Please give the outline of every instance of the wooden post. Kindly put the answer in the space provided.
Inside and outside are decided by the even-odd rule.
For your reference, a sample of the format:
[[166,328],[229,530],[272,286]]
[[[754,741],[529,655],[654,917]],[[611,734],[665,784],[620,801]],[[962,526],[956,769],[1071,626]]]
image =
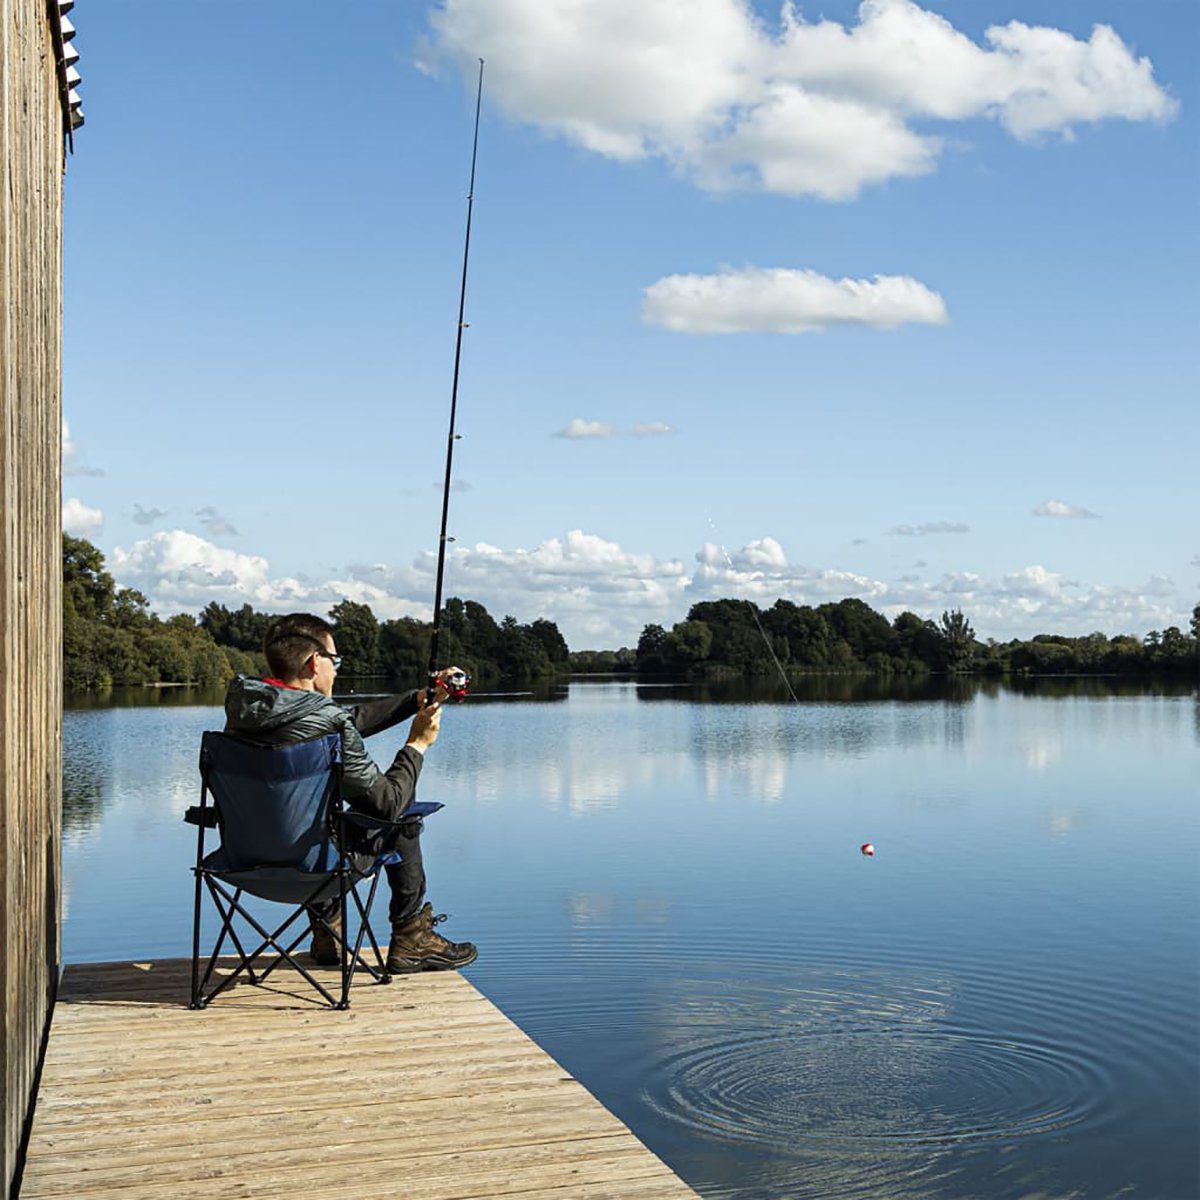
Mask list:
[[51,21],[54,9],[43,0],[0,0],[0,147],[4,166],[0,187],[0,465],[0,1105],[0,1177],[6,1197],[10,1193],[34,1089],[41,1045],[54,999],[59,967],[61,766],[61,202],[64,161],[63,122]]

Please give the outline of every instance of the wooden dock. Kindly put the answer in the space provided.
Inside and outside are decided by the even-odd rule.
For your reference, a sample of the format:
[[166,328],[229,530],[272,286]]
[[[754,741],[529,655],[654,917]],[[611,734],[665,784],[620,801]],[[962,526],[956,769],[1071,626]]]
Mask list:
[[71,966],[65,973],[54,1015],[20,1194],[22,1200],[77,1196],[81,1200],[210,1200],[214,1195],[295,1200],[459,1200],[513,1196],[528,1200],[678,1200],[695,1194],[592,1096],[461,976],[447,972],[397,977],[389,987],[356,980],[349,1012],[312,1004],[294,974],[279,970],[266,987],[236,986],[202,1012],[187,1009],[187,960]]

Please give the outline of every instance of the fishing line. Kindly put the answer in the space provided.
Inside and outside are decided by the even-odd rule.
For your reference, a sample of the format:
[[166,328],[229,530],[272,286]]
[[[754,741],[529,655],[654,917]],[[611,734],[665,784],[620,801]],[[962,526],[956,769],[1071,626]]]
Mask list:
[[[479,67],[463,258],[457,326],[440,532],[433,616],[433,627],[428,668],[429,696],[435,695],[439,681],[437,675],[442,617],[442,600],[447,543],[455,540],[447,535],[447,528],[454,445],[459,436],[455,430],[463,336],[463,332],[468,326],[464,320],[480,118],[484,60],[479,58]],[[459,701],[466,699],[471,679],[465,671],[459,671],[447,679],[440,681],[450,700]]]
[[[742,597],[749,608],[755,624],[782,679],[794,703],[800,703],[783,666],[776,653],[770,638],[761,622],[756,604],[747,597]],[[716,544],[722,555],[731,574],[737,571],[720,537],[716,525],[710,514],[706,512],[706,517],[713,533],[718,540]]]

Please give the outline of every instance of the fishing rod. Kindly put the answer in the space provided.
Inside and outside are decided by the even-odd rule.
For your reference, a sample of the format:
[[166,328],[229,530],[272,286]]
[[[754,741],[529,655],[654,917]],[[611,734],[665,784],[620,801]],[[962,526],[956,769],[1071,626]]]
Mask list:
[[466,223],[454,362],[440,532],[434,606],[433,627],[428,668],[428,697],[436,696],[439,683],[446,689],[448,699],[459,702],[467,697],[470,679],[466,672],[459,670],[446,679],[439,680],[437,675],[442,613],[442,600],[447,543],[455,540],[447,535],[447,528],[454,445],[459,436],[455,428],[462,347],[464,330],[468,327],[464,320],[480,118],[484,60],[480,57]]

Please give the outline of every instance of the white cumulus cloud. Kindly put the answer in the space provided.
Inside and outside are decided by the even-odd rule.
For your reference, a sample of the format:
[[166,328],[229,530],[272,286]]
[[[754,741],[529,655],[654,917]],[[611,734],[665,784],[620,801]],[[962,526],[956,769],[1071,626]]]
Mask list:
[[572,419],[563,429],[557,432],[554,436],[571,439],[606,438],[614,436],[618,430],[612,424],[577,417]]
[[887,584],[863,575],[835,568],[820,568],[791,563],[777,539],[764,537],[732,551],[713,543],[705,543],[695,556],[697,566],[685,590],[688,605],[702,600],[735,597],[749,599],[767,607],[780,597],[801,604],[819,604],[854,596],[874,604],[887,593]]
[[[679,608],[688,577],[682,561],[629,552],[608,539],[578,529],[546,539],[532,547],[503,548],[483,542],[471,546],[455,545],[447,555],[447,594],[480,601],[497,617],[508,612],[526,621],[542,615],[557,622],[573,646],[616,646],[634,639],[646,621],[663,620]],[[391,595],[432,597],[437,557],[429,551],[406,567],[394,568],[381,564],[349,567],[350,578],[366,580]]]
[[[1073,580],[1038,564],[991,576],[971,571],[950,572],[928,582],[913,574],[891,582],[836,567],[793,563],[779,540],[766,535],[730,551],[710,542],[700,547],[690,562],[632,551],[602,536],[576,529],[529,547],[453,546],[447,557],[447,594],[480,601],[498,618],[509,612],[524,622],[543,616],[555,621],[574,649],[633,645],[645,623],[669,625],[683,619],[691,605],[702,600],[740,596],[767,607],[780,598],[811,606],[856,596],[891,618],[908,609],[935,620],[945,609],[962,608],[981,637],[1027,637],[1037,633],[1142,632],[1174,625],[1186,628],[1193,600],[1161,574],[1135,585]],[[157,612],[197,611],[213,599],[232,607],[248,602],[263,611],[309,610],[323,613],[344,598],[368,604],[381,619],[409,616],[429,620],[437,556],[424,552],[409,564],[350,564],[331,578],[317,581],[274,573],[265,557],[240,553],[183,530],[159,531],[109,556],[109,566],[119,583],[145,592]]]
[[890,617],[909,607],[923,616],[936,617],[944,608],[959,607],[965,612],[980,636],[1002,640],[1048,632],[1079,636],[1098,630],[1113,635],[1121,633],[1143,634],[1150,629],[1185,623],[1186,601],[1172,580],[1156,575],[1139,584],[1121,585],[1074,580],[1039,565],[1031,565],[994,578],[973,572],[949,572],[933,583],[898,584],[889,590],[883,609]]
[[907,323],[944,324],[948,319],[943,297],[909,276],[876,276],[871,279],[831,279],[811,270],[748,267],[740,270],[726,269],[711,275],[684,274],[667,276],[645,289],[641,318],[647,323],[686,333],[743,333],[748,332],[805,333],[845,324],[887,330]]
[[[605,439],[627,436],[626,432],[614,424],[607,422],[574,418],[563,429],[556,432],[553,436],[568,439]],[[662,421],[634,423],[628,434],[637,437],[652,437],[675,433],[674,427]]]
[[121,583],[138,588],[150,597],[153,605],[167,611],[202,606],[210,601],[269,604],[279,591],[269,578],[267,559],[218,546],[194,533],[176,529],[160,531],[136,542],[128,549],[116,547],[110,556],[109,565],[114,575]]
[[370,604],[379,617],[430,616],[429,599],[413,599],[349,571],[347,579],[332,579],[319,582],[271,573],[266,557],[238,552],[215,544],[196,534],[176,529],[157,532],[127,548],[117,547],[109,557],[109,567],[121,585],[136,587],[149,597],[152,608],[161,613],[195,611],[214,600],[234,608],[246,603],[267,611],[309,609],[322,612],[345,598]]
[[103,522],[103,513],[101,509],[89,507],[74,497],[69,497],[62,505],[62,525],[65,532],[77,537],[90,537],[101,529]]
[[834,568],[810,567],[790,562],[778,541],[765,537],[731,552],[709,543],[696,556],[699,565],[683,592],[687,604],[703,599],[742,597],[766,606],[781,598],[800,604],[815,605],[848,597],[860,598],[892,619],[907,609],[934,620],[946,609],[962,608],[980,637],[1004,639],[1054,632],[1077,636],[1096,631],[1137,634],[1174,624],[1185,628],[1190,603],[1171,579],[1156,575],[1135,586],[1074,581],[1041,565],[1029,565],[998,576],[969,571],[949,572],[928,583],[911,574],[892,582]]
[[[526,548],[505,549],[485,543],[452,547],[447,556],[447,593],[478,600],[498,617],[509,612],[527,621],[544,614],[595,645],[613,643],[655,616],[661,618],[676,606],[688,576],[681,562],[625,551],[616,543],[579,529]],[[349,564],[339,577],[316,581],[272,573],[267,559],[219,546],[193,533],[177,529],[157,532],[109,555],[109,567],[120,583],[144,591],[157,612],[197,611],[212,599],[232,607],[247,603],[269,612],[302,608],[323,612],[343,598],[369,604],[381,619],[410,616],[430,619],[437,555],[424,552],[409,565]]]
[[1099,515],[1085,508],[1055,499],[1049,499],[1036,506],[1032,511],[1032,515],[1040,517],[1048,517],[1078,519],[1097,519]]
[[433,70],[439,57],[456,60],[472,77],[480,54],[488,60],[488,95],[512,118],[529,122],[598,154],[624,161],[656,157],[709,190],[747,187],[837,201],[852,199],[866,186],[935,170],[944,141],[928,124],[991,119],[1021,141],[1071,136],[1076,126],[1112,119],[1139,121],[1169,119],[1178,105],[1157,82],[1149,59],[1136,56],[1110,25],[1095,25],[1087,37],[1016,21],[990,26],[978,43],[945,18],[909,0],[864,0],[854,21],[806,20],[796,3],[785,3],[775,24],[758,16],[747,0],[538,0],[442,0],[433,8],[425,66]]

